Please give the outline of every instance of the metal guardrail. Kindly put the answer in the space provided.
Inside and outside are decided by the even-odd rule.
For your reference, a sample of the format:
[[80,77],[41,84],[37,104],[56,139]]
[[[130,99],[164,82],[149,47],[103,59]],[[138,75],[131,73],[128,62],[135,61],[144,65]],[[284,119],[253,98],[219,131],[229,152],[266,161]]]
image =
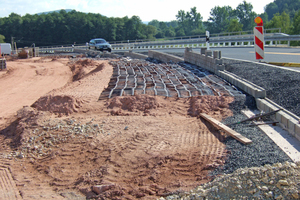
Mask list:
[[[206,37],[201,38],[200,35],[198,38],[174,39],[170,40],[154,41],[139,41],[128,43],[120,43],[112,44],[112,51],[124,51],[142,49],[157,49],[176,48],[195,47],[193,48],[202,47],[206,47]],[[238,47],[249,46],[253,46],[254,40],[254,34],[245,34],[243,35],[237,35],[223,36],[221,35],[213,37],[210,37],[210,47],[229,47],[233,46]],[[279,44],[283,41],[287,41],[289,46],[290,41],[300,41],[300,35],[289,35],[282,33],[265,33],[265,46],[275,46]],[[89,49],[86,45],[80,45],[72,46],[72,45],[64,47],[65,46],[47,47],[40,47],[39,50],[40,53],[48,53],[61,52],[59,51],[66,52],[73,52],[74,48],[81,49]]]

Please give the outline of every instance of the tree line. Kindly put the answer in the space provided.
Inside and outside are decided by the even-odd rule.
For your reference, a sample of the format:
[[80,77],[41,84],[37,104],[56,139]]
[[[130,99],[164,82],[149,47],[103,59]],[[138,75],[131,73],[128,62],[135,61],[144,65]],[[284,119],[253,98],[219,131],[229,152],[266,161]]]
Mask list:
[[38,46],[45,46],[77,43],[82,44],[93,38],[104,38],[112,43],[114,41],[155,39],[173,37],[177,37],[197,35],[203,35],[207,29],[211,33],[233,32],[253,30],[255,17],[259,16],[263,19],[265,28],[281,28],[282,32],[289,34],[300,34],[300,0],[277,0],[265,6],[265,12],[260,14],[254,13],[252,4],[245,1],[241,3],[234,9],[229,6],[216,6],[211,9],[209,18],[206,22],[194,6],[189,11],[179,10],[176,16],[176,20],[169,22],[164,22],[156,20],[152,20],[148,24],[144,24],[138,16],[127,17],[119,18],[107,17],[100,14],[84,13],[73,10],[69,12],[62,10],[58,12],[52,12],[45,14],[37,14],[33,15],[27,14],[24,17],[12,12],[8,17],[0,18],[0,42],[10,42],[12,38],[20,47],[25,46],[29,46],[34,43]]

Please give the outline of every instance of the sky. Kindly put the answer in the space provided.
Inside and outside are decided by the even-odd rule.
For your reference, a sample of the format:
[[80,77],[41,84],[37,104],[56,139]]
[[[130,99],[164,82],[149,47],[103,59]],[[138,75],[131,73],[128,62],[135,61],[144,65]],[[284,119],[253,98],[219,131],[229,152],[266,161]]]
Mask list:
[[[148,22],[155,19],[159,21],[169,21],[176,20],[176,16],[179,10],[190,11],[191,7],[196,7],[198,12],[203,17],[203,21],[207,21],[210,15],[210,10],[216,6],[230,6],[234,9],[244,1],[242,0],[231,0],[227,1],[223,0],[210,0],[206,1],[196,0],[187,0],[183,1],[169,0],[95,0],[0,0],[0,18],[9,16],[12,12],[23,16],[27,14],[33,14],[63,9],[73,9],[77,11],[88,13],[97,13],[109,17],[124,17],[126,16],[131,17],[134,15],[139,16],[143,22]],[[275,1],[273,0],[246,0],[247,3],[251,3],[253,6],[253,11],[259,14],[263,13],[266,5]]]

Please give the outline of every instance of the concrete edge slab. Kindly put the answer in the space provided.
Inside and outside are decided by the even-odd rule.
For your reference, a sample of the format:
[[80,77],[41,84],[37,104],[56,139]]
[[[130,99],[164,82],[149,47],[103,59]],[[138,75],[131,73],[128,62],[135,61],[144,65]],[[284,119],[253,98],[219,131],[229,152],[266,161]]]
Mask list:
[[281,108],[282,110],[276,113],[275,117],[273,118],[278,121],[279,121],[281,126],[297,139],[300,141],[300,117],[297,116],[292,113],[291,113],[282,107],[280,106],[268,99],[262,99],[256,98],[257,109],[267,112],[273,111]]
[[[279,126],[265,125],[259,125],[258,127],[271,139],[285,152],[287,156],[288,156],[295,162],[296,162],[300,161],[300,141],[298,140],[292,135],[290,133]],[[242,112],[245,116],[250,117],[251,117],[259,112],[258,110],[254,111],[247,110],[243,110]]]

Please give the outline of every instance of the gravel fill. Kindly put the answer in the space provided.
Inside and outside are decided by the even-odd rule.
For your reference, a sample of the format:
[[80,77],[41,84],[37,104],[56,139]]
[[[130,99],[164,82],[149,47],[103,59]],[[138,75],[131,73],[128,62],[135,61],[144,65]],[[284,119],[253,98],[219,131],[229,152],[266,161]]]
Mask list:
[[223,199],[267,199],[271,200],[274,199],[278,200],[289,199],[299,199],[300,195],[299,191],[300,187],[299,183],[300,179],[300,168],[299,164],[286,162],[282,164],[280,162],[273,165],[267,165],[260,167],[246,168],[240,169],[231,174],[218,177],[213,181],[200,186],[187,193],[181,193],[164,198],[160,198],[160,200],[166,199],[169,200],[178,200],[176,199],[186,200]]
[[[227,149],[230,153],[228,158],[225,164],[222,168],[217,168],[211,175],[226,174],[231,173],[240,168],[249,167],[255,167],[262,166],[267,164],[271,164],[288,161],[293,162],[268,136],[257,127],[253,126],[248,126],[251,122],[247,122],[230,126],[234,130],[239,133],[251,140],[253,143],[248,145],[244,145],[231,137],[227,138],[225,142]],[[230,109],[233,111],[234,115],[223,120],[223,124],[228,124],[236,122],[246,119],[248,119],[240,112],[243,108],[247,107],[251,109],[255,108],[255,101],[253,97],[247,95],[246,98],[240,97],[235,97],[235,101],[230,105]]]
[[243,61],[235,60],[223,59],[225,64],[225,69],[228,71],[248,80],[253,83],[266,89],[267,93],[267,97],[276,103],[295,114],[300,117],[300,72],[296,72],[277,67],[267,66],[269,65],[263,65],[259,63],[254,63]]

